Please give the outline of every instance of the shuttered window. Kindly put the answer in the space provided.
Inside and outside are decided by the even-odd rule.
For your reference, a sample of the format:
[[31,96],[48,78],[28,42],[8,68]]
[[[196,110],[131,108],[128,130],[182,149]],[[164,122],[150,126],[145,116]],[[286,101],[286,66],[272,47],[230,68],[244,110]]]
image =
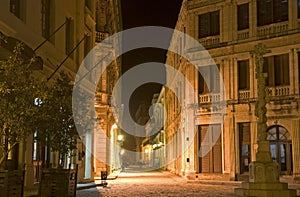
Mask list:
[[287,54],[283,54],[285,55],[278,55],[264,58],[264,72],[267,73],[268,73],[268,77],[266,81],[266,85],[269,86],[276,86],[289,85],[289,55]]
[[238,5],[237,11],[238,13],[237,12],[238,20],[238,30],[248,29],[249,27],[249,4],[248,3],[244,4]]
[[[199,126],[199,148],[201,148],[204,150],[209,150],[207,154],[202,157],[199,157],[199,172],[204,173],[221,173],[222,171],[222,160],[221,151],[222,153],[221,140],[220,134],[221,126],[219,125],[206,125],[202,126]],[[217,142],[213,145],[214,140],[215,141]],[[206,138],[204,137],[207,136]]]
[[249,90],[250,88],[250,81],[249,64],[249,60],[241,60],[243,61],[238,61],[238,89],[241,90]]
[[212,93],[219,93],[220,91],[220,73],[219,69],[220,65],[214,66],[216,65],[210,65],[212,66],[208,66],[200,67],[199,70],[200,70],[198,78],[198,90],[199,94],[207,93],[211,92]]
[[211,12],[199,15],[198,19],[199,21],[199,38],[203,38],[203,37],[219,35],[220,33],[220,20],[219,11],[213,11],[215,12]]
[[289,20],[288,19],[288,0],[258,0],[257,3],[257,12],[258,26],[267,25],[273,23],[285,21]]

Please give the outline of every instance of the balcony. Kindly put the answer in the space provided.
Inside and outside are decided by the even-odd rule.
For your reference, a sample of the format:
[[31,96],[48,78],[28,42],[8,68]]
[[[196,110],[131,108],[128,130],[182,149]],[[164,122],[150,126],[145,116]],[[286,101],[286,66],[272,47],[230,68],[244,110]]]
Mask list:
[[269,96],[271,97],[282,96],[288,96],[290,91],[289,90],[289,86],[279,86],[275,87],[267,87],[267,91]]
[[220,43],[220,36],[209,36],[211,37],[207,37],[199,39],[199,41],[203,47],[208,48],[213,48],[214,46],[218,46]]
[[208,94],[203,94],[199,95],[199,103],[203,104],[206,103],[211,103],[220,102],[220,93],[206,93]]
[[239,96],[239,100],[248,100],[250,97],[250,90],[239,90],[238,92]]
[[273,36],[283,35],[288,33],[288,22],[281,22],[279,23],[275,23],[268,25],[262,26],[257,28],[257,35],[258,37]]
[[244,30],[238,31],[237,38],[239,40],[244,40],[249,38],[249,29]]

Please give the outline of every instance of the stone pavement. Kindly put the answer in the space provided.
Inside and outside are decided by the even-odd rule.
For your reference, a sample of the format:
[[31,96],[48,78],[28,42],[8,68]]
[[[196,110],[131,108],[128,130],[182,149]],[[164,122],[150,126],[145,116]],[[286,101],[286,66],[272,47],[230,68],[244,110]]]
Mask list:
[[86,196],[107,196],[111,197],[142,196],[185,196],[225,196],[228,194],[233,193],[234,188],[237,187],[237,183],[233,184],[208,184],[200,183],[196,181],[193,182],[189,181],[189,182],[184,179],[169,172],[163,171],[137,172],[132,170],[127,170],[124,172],[120,173],[117,179],[108,181],[108,187],[97,187],[98,191],[94,189],[86,190],[82,190],[77,192],[77,196],[81,197]]
[[[206,180],[202,180],[188,181],[183,178],[166,171],[154,171],[140,172],[134,169],[126,169],[125,172],[118,172],[108,178],[111,180],[107,180],[107,187],[99,186],[101,184],[101,180],[97,177],[94,183],[78,184],[77,197],[107,197],[105,196],[114,197],[136,197],[145,196],[143,197],[152,196],[198,196],[219,197],[234,193],[234,188],[241,187],[241,182],[237,181],[228,181]],[[289,185],[290,188],[298,189],[297,194],[300,195],[300,184],[293,184],[291,177],[283,177],[282,181],[291,183]]]

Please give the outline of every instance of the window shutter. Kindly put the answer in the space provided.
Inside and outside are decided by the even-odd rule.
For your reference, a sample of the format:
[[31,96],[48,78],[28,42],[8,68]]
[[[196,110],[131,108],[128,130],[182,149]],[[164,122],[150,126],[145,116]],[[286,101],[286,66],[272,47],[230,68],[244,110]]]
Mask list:
[[[202,149],[206,149],[209,148],[209,138],[205,139],[205,137],[208,131],[208,126],[201,126],[200,129],[200,142],[199,146],[202,146]],[[201,171],[202,173],[206,173],[210,172],[210,157],[211,151],[209,151],[206,155],[200,158]],[[209,135],[208,137],[210,137]]]
[[199,19],[198,17],[199,23],[199,38],[202,38],[208,36],[210,31],[209,28],[210,23],[209,22],[209,13],[205,13],[207,14],[203,14],[199,15]]

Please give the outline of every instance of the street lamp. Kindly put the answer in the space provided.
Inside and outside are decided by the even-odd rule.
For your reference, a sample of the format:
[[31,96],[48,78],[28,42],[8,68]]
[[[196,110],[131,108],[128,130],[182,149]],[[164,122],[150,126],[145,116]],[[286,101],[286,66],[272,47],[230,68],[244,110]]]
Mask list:
[[124,136],[120,134],[117,136],[117,140],[120,142],[122,142],[124,138]]

